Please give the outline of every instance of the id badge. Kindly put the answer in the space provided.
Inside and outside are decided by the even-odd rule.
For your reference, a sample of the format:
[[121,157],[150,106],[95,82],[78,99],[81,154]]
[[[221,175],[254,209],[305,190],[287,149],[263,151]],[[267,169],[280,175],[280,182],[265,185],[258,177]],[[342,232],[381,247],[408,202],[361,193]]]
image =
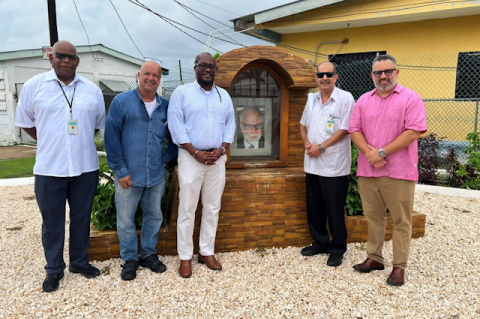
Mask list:
[[331,119],[327,121],[327,132],[332,133],[333,133],[334,129],[335,120],[333,119]]
[[78,120],[74,119],[72,119],[68,121],[69,133],[71,135],[78,135]]

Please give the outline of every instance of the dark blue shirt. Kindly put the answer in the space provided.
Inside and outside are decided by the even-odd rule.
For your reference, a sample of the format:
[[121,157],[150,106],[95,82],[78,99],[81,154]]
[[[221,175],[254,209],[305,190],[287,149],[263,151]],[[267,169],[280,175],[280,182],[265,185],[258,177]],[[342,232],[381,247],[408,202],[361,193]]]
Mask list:
[[[122,178],[131,175],[133,185],[139,187],[149,187],[157,185],[164,180],[165,169],[164,164],[173,159],[177,153],[177,147],[172,141],[167,124],[167,110],[169,102],[157,94],[156,98],[157,104],[150,118],[145,107],[143,100],[137,88],[117,95],[112,101],[107,118],[105,132],[105,141],[108,163],[110,167],[114,172],[117,178]],[[164,145],[166,140],[166,148]]]

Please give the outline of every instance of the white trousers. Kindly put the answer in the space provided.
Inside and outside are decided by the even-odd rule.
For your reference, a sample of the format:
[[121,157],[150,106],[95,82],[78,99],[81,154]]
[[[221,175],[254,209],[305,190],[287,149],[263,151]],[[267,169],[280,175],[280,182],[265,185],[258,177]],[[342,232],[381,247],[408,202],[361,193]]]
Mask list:
[[200,163],[195,159],[184,149],[179,149],[178,156],[178,169],[180,190],[179,193],[179,204],[177,224],[177,249],[180,260],[188,260],[192,259],[194,249],[193,244],[193,236],[195,221],[195,214],[198,204],[200,192],[203,207],[200,231],[199,248],[199,253],[205,256],[214,255],[215,241],[222,195],[225,187],[225,164],[227,157],[222,155],[217,161],[215,165],[207,165]]

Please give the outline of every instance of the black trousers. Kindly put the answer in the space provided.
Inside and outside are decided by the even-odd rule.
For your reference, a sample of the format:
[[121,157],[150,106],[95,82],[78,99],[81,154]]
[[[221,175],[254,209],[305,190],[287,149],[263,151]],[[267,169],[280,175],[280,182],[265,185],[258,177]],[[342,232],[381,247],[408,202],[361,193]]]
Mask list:
[[88,251],[90,235],[90,228],[91,212],[98,182],[99,170],[91,172],[84,173],[79,176],[73,177],[57,177],[38,175],[35,176],[35,192],[39,208],[41,212],[43,221],[42,228],[42,240],[46,261],[47,263],[45,267],[47,273],[60,273],[64,271],[65,265],[63,254],[65,237],[66,203],[67,199],[70,209],[70,224],[69,255],[70,265],[80,267],[89,262]]
[[[306,173],[307,204],[307,215],[310,232],[314,241],[313,245],[319,248],[327,247],[330,255],[343,255],[347,249],[347,230],[345,220],[345,209],[348,186],[348,176],[332,177],[324,177]],[[327,227],[328,220],[328,228],[332,236],[331,241]]]

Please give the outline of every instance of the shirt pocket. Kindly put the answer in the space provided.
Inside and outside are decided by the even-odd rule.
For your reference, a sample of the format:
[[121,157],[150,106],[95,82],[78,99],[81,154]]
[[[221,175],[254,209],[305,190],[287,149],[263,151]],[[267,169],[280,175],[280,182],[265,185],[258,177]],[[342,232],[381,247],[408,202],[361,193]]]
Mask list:
[[166,136],[168,132],[168,128],[166,124],[166,119],[161,119],[156,125],[156,127],[154,131],[156,136],[160,138],[160,139],[164,139]]
[[[327,118],[327,122],[325,123],[325,127],[327,134],[331,136],[332,135],[336,133],[339,130],[341,122],[341,116],[340,114],[335,112],[331,112]],[[328,122],[333,121],[333,127],[331,127],[330,123]]]
[[82,112],[84,112],[96,114],[98,104],[93,94],[77,93],[76,93],[74,97],[74,102],[73,107],[74,111],[76,109]]
[[332,146],[325,149],[325,153],[321,154],[320,157],[323,157],[325,166],[331,169],[335,169],[338,165],[338,162],[340,158],[340,155],[339,148],[335,146]]

